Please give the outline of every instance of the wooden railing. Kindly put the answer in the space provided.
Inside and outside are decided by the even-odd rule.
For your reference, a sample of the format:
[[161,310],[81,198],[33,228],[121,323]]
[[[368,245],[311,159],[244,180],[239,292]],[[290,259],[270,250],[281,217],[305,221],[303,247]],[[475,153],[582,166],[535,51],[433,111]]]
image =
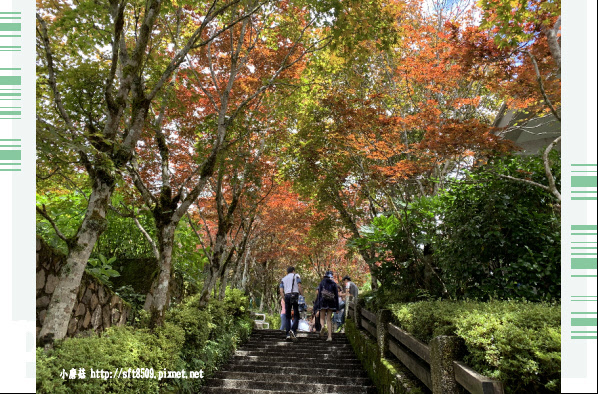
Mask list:
[[427,345],[400,328],[389,322],[390,318],[390,311],[384,309],[375,314],[352,303],[348,305],[349,311],[349,317],[355,321],[357,328],[362,328],[374,337],[378,344],[381,357],[389,358],[393,356],[412,372],[414,376],[434,393],[455,393],[465,389],[468,393],[479,394],[503,394],[504,390],[502,382],[484,376],[476,372],[459,360],[462,354],[463,346],[459,338],[447,336],[436,337]]

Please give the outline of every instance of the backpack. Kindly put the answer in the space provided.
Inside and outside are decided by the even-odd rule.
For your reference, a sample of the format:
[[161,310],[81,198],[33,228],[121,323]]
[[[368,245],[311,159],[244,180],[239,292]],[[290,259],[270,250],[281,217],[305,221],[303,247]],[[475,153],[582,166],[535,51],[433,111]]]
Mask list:
[[329,301],[333,301],[335,300],[335,296],[334,293],[329,290],[325,288],[323,288],[321,292],[321,295],[324,300]]

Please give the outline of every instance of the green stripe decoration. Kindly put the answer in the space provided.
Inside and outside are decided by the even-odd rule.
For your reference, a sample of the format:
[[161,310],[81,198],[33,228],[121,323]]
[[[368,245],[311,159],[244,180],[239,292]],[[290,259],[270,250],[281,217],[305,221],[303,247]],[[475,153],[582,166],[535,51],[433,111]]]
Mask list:
[[[22,80],[20,75],[1,75],[7,72],[12,74],[16,71],[20,71],[20,68],[0,68],[0,115],[0,120],[16,120],[21,119],[22,112],[20,106],[18,106],[22,96],[21,89]],[[11,102],[12,100],[13,104],[8,103],[4,104],[5,101]]]
[[597,318],[571,318],[571,325],[575,327],[584,326],[590,327],[591,326],[598,326]]
[[0,76],[0,85],[7,85],[20,86],[21,84],[21,76]]
[[572,176],[572,181],[571,186],[574,187],[597,187],[597,176]]
[[21,23],[6,23],[2,22],[4,23],[0,23],[0,32],[21,32]]
[[0,160],[21,160],[21,150],[0,150]]
[[21,139],[0,139],[0,172],[21,172],[21,149],[6,149],[9,148],[21,148]]
[[[571,259],[571,268],[576,273],[571,275],[571,277],[584,278],[590,278],[597,277],[596,273],[597,267],[597,256],[598,244],[596,240],[596,236],[598,231],[598,225],[589,225],[571,225],[571,235],[576,236],[577,241],[572,242],[570,257]],[[581,270],[586,270],[585,272]]]
[[572,172],[577,174],[572,176],[571,175],[572,200],[597,200],[597,196],[596,194],[597,190],[598,176],[596,175],[597,169],[597,164],[572,164]]
[[595,258],[572,258],[571,261],[571,265],[572,269],[597,269],[597,259]]
[[[595,317],[571,317],[571,327],[587,327],[589,329],[582,330],[571,329],[571,334],[578,334],[576,335],[571,335],[571,339],[596,339],[596,331],[589,328],[595,328],[598,325]],[[596,315],[596,312],[572,312],[573,315]]]

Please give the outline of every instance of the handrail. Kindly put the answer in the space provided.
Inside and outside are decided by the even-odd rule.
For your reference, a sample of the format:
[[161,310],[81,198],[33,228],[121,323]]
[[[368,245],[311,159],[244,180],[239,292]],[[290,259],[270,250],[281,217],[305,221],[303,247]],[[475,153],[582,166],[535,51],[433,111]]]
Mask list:
[[368,320],[375,324],[377,323],[377,316],[373,313],[365,309],[361,309],[361,312],[362,316],[366,317]]
[[453,361],[456,381],[464,387],[468,391],[474,394],[497,393],[502,393],[504,390],[503,383],[489,378],[482,375],[473,370],[469,367],[461,362],[457,361]]
[[[453,357],[457,357],[456,353],[446,353],[444,346],[439,346],[439,342],[453,337],[437,337],[431,341],[437,341],[434,349],[400,328],[388,322],[388,318],[382,315],[383,311],[379,311],[377,315],[366,309],[349,303],[348,308],[356,313],[349,314],[359,324],[358,328],[363,328],[377,339],[381,355],[392,354],[404,365],[426,386],[434,392],[434,386],[437,379],[440,383],[440,378],[434,378],[442,375],[444,380],[447,375],[452,376],[452,381],[454,385],[458,384],[468,392],[474,394],[504,394],[504,389],[502,382],[489,378],[478,373],[460,361],[456,360],[450,361]],[[359,318],[362,315],[365,319]]]
[[389,324],[388,329],[389,333],[397,340],[406,347],[418,356],[428,363],[430,363],[430,350],[428,346],[411,335],[393,324]]

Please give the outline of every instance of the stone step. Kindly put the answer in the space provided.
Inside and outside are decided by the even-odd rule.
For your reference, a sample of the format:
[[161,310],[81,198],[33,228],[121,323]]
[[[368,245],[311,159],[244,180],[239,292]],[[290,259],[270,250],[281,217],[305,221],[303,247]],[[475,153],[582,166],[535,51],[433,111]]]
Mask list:
[[[347,360],[355,361],[359,361],[356,356],[352,353],[347,352],[345,353],[329,353],[323,354],[303,353],[299,353],[300,359],[311,360],[338,360],[349,361]],[[264,352],[237,350],[234,355],[233,359],[239,358],[243,358],[260,359],[266,356],[269,360],[272,359],[272,360],[282,358],[288,359],[288,356],[286,356],[281,353],[272,352],[268,353]]]
[[235,357],[229,364],[231,366],[245,365],[260,366],[271,366],[274,368],[286,367],[307,368],[321,368],[332,369],[355,370],[362,370],[362,365],[358,362],[346,362],[339,359],[335,360],[336,359],[316,360],[304,361],[300,359],[294,359],[290,357],[285,361],[277,360],[276,362],[269,359],[249,360],[243,360],[245,359]]
[[[251,337],[253,338],[264,337],[279,336],[283,336],[287,333],[282,330],[253,330]],[[318,337],[319,333],[306,332],[298,331],[296,336],[305,338],[314,337]],[[334,332],[332,335],[334,337],[346,337],[344,333],[338,333]]]
[[326,349],[332,348],[341,349],[352,349],[351,345],[346,343],[335,343],[334,340],[329,342],[323,340],[316,342],[317,341],[308,342],[304,342],[298,339],[297,341],[260,342],[251,342],[245,343],[242,347],[243,349],[264,348],[278,348],[283,350],[288,349],[307,349],[307,350],[323,348]]
[[[278,335],[251,336],[250,342],[256,342],[279,341],[283,341],[287,340],[285,332]],[[298,333],[297,338],[302,342],[315,342],[324,340],[329,336],[325,335],[322,339],[319,335],[315,335],[303,336]],[[349,343],[349,339],[347,337],[338,335],[333,335],[332,340],[336,342],[340,342]]]
[[327,376],[331,378],[352,377],[367,377],[367,374],[362,369],[358,370],[343,368],[322,368],[314,367],[307,368],[285,367],[279,367],[271,365],[226,365],[226,371],[241,372],[270,373],[274,370],[281,375],[294,375]]
[[349,357],[353,358],[355,355],[351,349],[337,349],[333,348],[327,349],[315,349],[311,350],[307,349],[293,349],[292,352],[286,349],[268,348],[262,348],[260,349],[240,349],[235,352],[235,355],[244,356],[242,355],[260,356],[267,357],[293,354],[295,358],[308,357],[320,357],[324,358],[327,354],[333,357]]
[[[297,384],[284,382],[272,381],[238,380],[222,379],[212,379],[210,382],[210,387],[220,387],[230,389],[239,389],[281,391],[297,388]],[[367,394],[377,392],[374,386],[362,386],[326,384],[304,384],[300,386],[301,390],[307,393],[354,393]],[[343,379],[336,379],[341,383]]]
[[299,332],[297,341],[285,340],[285,332],[273,329],[254,330],[249,341],[237,350],[229,362],[207,382],[202,391],[206,393],[239,393],[248,394],[299,393],[303,394],[326,393],[352,394],[357,393],[371,394],[377,391],[356,356],[347,338],[344,333],[332,333],[333,341],[327,342],[316,333]]
[[[329,384],[331,380],[330,376],[307,375],[286,375],[277,373],[271,369],[270,373],[243,372],[227,371],[220,371],[215,374],[213,378],[224,379],[248,380],[265,381],[273,381],[297,384]],[[347,385],[368,386],[372,385],[371,380],[367,377],[358,377],[353,376],[342,378],[342,383]]]
[[[268,357],[268,362],[275,364],[289,362],[295,362],[289,360],[296,360],[302,363],[324,364],[331,363],[341,363],[344,365],[361,365],[360,361],[358,360],[356,356],[346,358],[324,357],[302,357],[298,359],[284,355],[278,356],[272,356]],[[244,355],[246,356],[234,356],[231,360],[231,362],[236,362],[237,360],[254,361],[259,361],[264,359],[259,356]]]
[[278,391],[262,390],[254,389],[256,390],[242,389],[235,389],[219,387],[202,387],[202,393],[209,394],[225,394],[229,393],[248,394],[305,394],[304,392],[300,391],[293,392],[289,391]]

